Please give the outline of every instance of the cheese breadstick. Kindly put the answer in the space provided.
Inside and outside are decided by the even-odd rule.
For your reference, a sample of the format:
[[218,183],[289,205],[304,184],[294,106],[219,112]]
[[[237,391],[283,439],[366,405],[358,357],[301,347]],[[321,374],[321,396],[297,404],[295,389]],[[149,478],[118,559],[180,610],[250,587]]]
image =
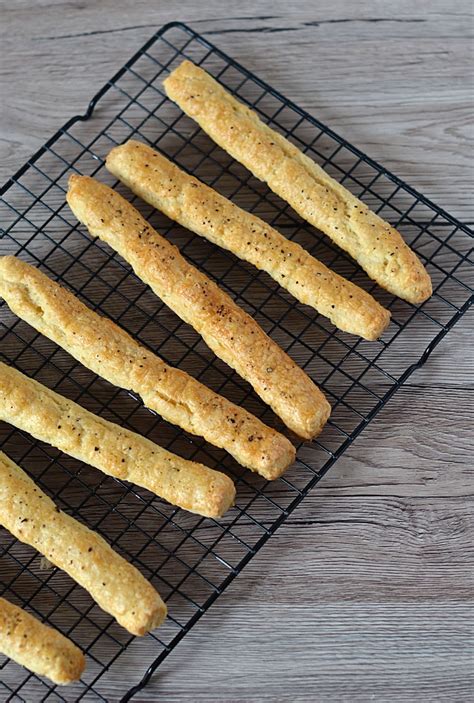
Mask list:
[[0,418],[107,474],[142,486],[173,504],[195,513],[210,517],[219,517],[232,505],[235,497],[235,488],[231,479],[224,474],[197,463],[176,456],[136,433],[101,418],[14,369],[0,362]]
[[213,282],[184,259],[178,249],[157,233],[135,208],[118,193],[89,177],[72,175],[70,179],[67,200],[76,217],[87,226],[91,235],[99,237],[117,251],[129,262],[138,276],[182,319],[193,326],[212,350],[251,384],[260,397],[278,414],[288,427],[304,438],[310,438],[319,433],[328,418],[330,407],[323,394],[305,373],[263,331],[254,319],[243,310]]
[[289,240],[258,217],[242,209],[194,177],[189,175],[156,151],[142,143],[132,140],[111,150],[106,159],[106,168],[144,200],[184,226],[265,271],[303,303],[310,305],[327,317],[340,329],[373,340],[377,339],[389,323],[390,314],[367,292],[329,269],[295,242]]
[[420,261],[396,230],[378,216],[289,141],[261,121],[256,113],[238,101],[204,70],[188,61],[184,61],[164,81],[165,92],[186,114],[195,119],[202,129],[220,146],[249,169],[256,177],[265,182],[275,193],[288,202],[299,215],[326,234],[340,247],[349,253],[372,278],[393,294],[416,304],[423,302],[431,295],[432,290],[430,278]]
[[0,597],[0,652],[36,674],[49,678],[54,684],[63,685],[71,683],[79,679],[85,668],[85,659],[83,654],[71,641],[54,629],[42,623],[33,616],[4,599]]
[[295,448],[283,435],[268,427],[254,416],[206,387],[184,372],[169,366],[111,321],[98,315],[82,303],[71,293],[52,281],[37,269],[13,256],[0,257],[0,294],[16,314],[65,349],[84,365],[114,384],[139,394],[146,406],[157,412],[167,420],[192,433],[200,435],[215,445],[224,448],[243,465],[272,480],[280,476],[295,459]]
[[86,589],[101,608],[110,614],[125,628],[133,634],[142,635],[160,625],[166,616],[166,606],[156,591],[137,569],[116,553],[103,538],[57,508],[53,501],[13,462],[0,451],[0,523],[19,540],[35,548],[52,563],[66,572],[80,585]]

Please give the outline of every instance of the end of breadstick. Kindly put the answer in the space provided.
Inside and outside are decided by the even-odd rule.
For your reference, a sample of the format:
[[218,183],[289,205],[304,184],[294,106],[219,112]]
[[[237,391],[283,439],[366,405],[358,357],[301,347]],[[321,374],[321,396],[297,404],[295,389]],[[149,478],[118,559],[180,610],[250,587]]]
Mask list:
[[432,281],[426,269],[417,255],[406,243],[399,232],[390,226],[389,231],[399,238],[403,244],[395,257],[396,276],[390,276],[391,270],[390,266],[387,266],[387,279],[385,287],[391,292],[401,298],[415,305],[420,305],[431,297],[432,293]]
[[143,148],[150,149],[144,143],[131,139],[121,144],[114,147],[108,152],[106,159],[106,167],[113,175],[117,175],[117,171],[123,158],[126,158],[136,148]]
[[217,471],[213,471],[214,477],[210,483],[205,495],[201,497],[201,501],[196,495],[196,501],[199,501],[199,505],[196,503],[189,508],[191,512],[195,512],[206,517],[215,518],[221,518],[234,504],[236,495],[236,491],[234,483],[227,475]]
[[390,311],[380,306],[378,306],[377,310],[370,319],[365,318],[365,325],[363,338],[369,341],[375,341],[379,339],[390,323],[391,315]]
[[311,440],[317,437],[321,433],[329,418],[331,413],[331,406],[321,391],[318,388],[319,401],[315,407],[313,413],[306,418],[306,422],[300,423],[294,431],[301,437],[307,440]]
[[93,180],[89,177],[77,174],[73,174],[69,176],[68,183],[68,191],[66,195],[66,200],[70,205],[70,198],[74,199],[79,195],[83,195],[83,190],[86,185],[88,181]]
[[431,297],[432,293],[432,282],[429,275],[416,255],[412,252],[415,261],[412,268],[407,270],[406,282],[404,288],[403,294],[400,294],[400,297],[415,305],[420,305]]
[[77,646],[63,635],[40,621],[24,610],[0,597],[0,651],[12,659],[39,675],[46,677],[59,686],[73,683],[79,679],[85,670],[86,662],[84,655]]
[[132,634],[139,636],[144,636],[149,632],[159,627],[164,621],[167,615],[167,606],[156,591],[153,588],[153,598],[149,603],[148,609],[144,610],[142,605],[143,611],[140,620],[137,620],[134,613],[130,613],[130,618],[127,624],[124,619],[120,623]]
[[195,66],[191,61],[185,59],[164,79],[163,84],[167,93],[170,94],[169,89],[172,93],[173,84],[175,79],[181,79],[187,77],[192,76],[194,72]]
[[94,222],[95,218],[95,202],[98,198],[103,199],[111,192],[115,192],[103,184],[88,176],[74,174],[69,177],[68,184],[68,190],[66,196],[66,200],[70,208],[79,221],[88,226]]
[[81,221],[83,220],[83,214],[80,208],[82,202],[83,188],[84,181],[83,180],[85,177],[74,174],[68,178],[68,190],[66,194],[66,200],[74,215]]
[[7,271],[10,269],[15,268],[20,260],[16,256],[12,255],[4,255],[0,257],[0,271]]
[[[172,99],[175,94],[182,92],[184,81],[199,81],[203,75],[215,81],[215,79],[204,71],[204,70],[189,60],[185,59],[163,80],[163,85],[168,96]],[[191,94],[189,98],[194,99],[194,95]],[[190,82],[187,87],[191,87]]]
[[[51,679],[55,684],[63,686],[71,684],[79,680],[86,668],[86,659],[82,652],[76,648],[77,652],[67,652],[62,648],[61,653],[62,661],[55,669],[51,671]],[[55,666],[54,661],[51,666]]]
[[256,443],[257,450],[261,452],[258,468],[249,467],[251,470],[256,471],[262,476],[268,480],[275,480],[282,476],[290,466],[294,463],[296,456],[296,450],[292,443],[283,435],[276,432],[272,433],[264,443]]
[[71,174],[68,180],[68,184],[69,190],[71,190],[79,185],[84,177],[78,174]]
[[[414,305],[420,305],[432,296],[432,284],[430,276],[415,252],[409,248],[398,231],[388,226],[387,233],[400,242],[394,252],[392,265],[392,252],[389,257],[385,258],[384,264],[385,268],[378,282],[390,292],[400,298]],[[379,220],[378,216],[373,216],[373,223],[378,224]]]

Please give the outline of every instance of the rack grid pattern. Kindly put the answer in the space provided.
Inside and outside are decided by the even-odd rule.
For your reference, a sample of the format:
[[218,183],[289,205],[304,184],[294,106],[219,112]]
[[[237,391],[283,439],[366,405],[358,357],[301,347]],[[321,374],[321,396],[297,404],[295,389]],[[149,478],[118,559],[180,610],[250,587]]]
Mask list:
[[[80,683],[59,689],[5,659],[0,660],[0,701],[105,701],[106,686],[130,681],[130,690],[121,690],[125,702],[147,684],[153,672],[416,368],[420,367],[443,337],[472,304],[473,232],[289,101],[185,25],[173,22],[157,32],[95,96],[84,115],[72,118],[2,187],[0,254],[17,254],[72,290],[89,306],[114,320],[152,350],[280,430],[282,424],[239,377],[209,351],[197,334],[160,303],[108,247],[88,236],[64,203],[68,177],[73,172],[96,176],[131,197],[105,170],[104,159],[111,147],[133,137],[145,141],[243,207],[258,214],[338,272],[370,291],[393,313],[390,327],[379,341],[370,343],[339,331],[312,310],[301,305],[262,272],[174,224],[139,201],[135,203],[156,228],[178,245],[185,256],[229,292],[324,390],[334,409],[326,429],[314,442],[298,443],[298,460],[285,476],[272,484],[240,467],[225,453],[172,426],[142,406],[138,398],[101,380],[9,312],[7,306],[0,304],[0,359],[110,420],[135,430],[174,452],[228,472],[237,484],[237,505],[220,521],[201,518],[174,508],[143,490],[108,477],[4,424],[0,425],[0,447],[44,488],[62,508],[99,532],[148,577],[168,602],[170,616],[164,626],[148,636],[146,649],[97,607],[82,589],[8,534],[0,531],[0,593],[71,637],[88,655],[88,669]],[[318,232],[299,219],[291,209],[220,149],[163,94],[162,79],[186,57],[203,67],[383,217],[398,227],[429,269],[434,285],[434,296],[418,309],[377,288],[350,259]]]

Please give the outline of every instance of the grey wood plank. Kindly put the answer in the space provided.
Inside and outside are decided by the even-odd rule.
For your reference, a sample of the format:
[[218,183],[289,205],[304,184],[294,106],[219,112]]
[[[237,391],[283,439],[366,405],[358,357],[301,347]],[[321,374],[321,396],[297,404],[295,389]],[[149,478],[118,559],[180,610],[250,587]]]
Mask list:
[[[472,510],[469,516],[461,499],[414,499],[344,498],[317,498],[313,506],[317,520],[312,526],[305,502],[275,540],[270,542],[161,667],[149,688],[138,696],[137,700],[256,701],[412,700],[415,696],[423,701],[469,700],[472,689],[471,645],[472,553]],[[110,677],[108,700],[118,700],[128,676],[134,681],[137,669],[152,660],[152,643],[144,638],[120,658],[120,669]],[[95,655],[100,657],[101,647],[95,649]]]
[[[426,702],[469,699],[472,692],[471,661],[465,645],[472,633],[468,625],[469,608],[461,604],[449,604],[444,611],[449,617],[441,637],[436,618],[438,607],[427,602],[417,607],[409,603],[400,603],[387,607],[371,603],[363,606],[348,602],[313,607],[304,603],[304,590],[297,593],[295,601],[287,605],[276,602],[254,605],[232,604],[215,619],[215,613],[209,613],[208,631],[212,636],[198,636],[205,628],[198,626],[192,636],[183,643],[181,662],[172,654],[154,682],[156,694],[171,702],[185,701],[189,690],[182,677],[182,662],[186,662],[187,674],[192,681],[194,700],[223,702],[272,701],[339,701],[364,703],[371,700],[387,702],[395,700],[410,703],[415,699]],[[212,652],[212,665],[203,654],[203,650]],[[228,640],[228,631],[233,631],[233,643]],[[297,631],[294,626],[295,619],[301,624]],[[317,580],[319,573],[307,575]],[[140,695],[137,700],[148,700]]]
[[[469,71],[469,30],[464,3],[454,12],[445,11],[440,2],[419,2],[415,14],[408,2],[398,3],[396,17],[389,7],[364,3],[354,14],[345,2],[299,3],[290,16],[283,1],[278,0],[256,17],[252,4],[244,3],[236,19],[231,18],[226,3],[207,2],[205,12],[193,2],[180,3],[179,13],[174,2],[161,2],[159,8],[138,0],[131,11],[129,3],[108,0],[76,9],[56,3],[27,7],[20,2],[2,12],[2,80],[4,137],[1,162],[5,177],[71,115],[83,111],[90,97],[157,27],[180,16],[283,92],[400,175],[461,218],[474,220],[468,190],[461,186],[471,180],[468,140],[471,129],[469,119],[470,100]],[[351,71],[346,69],[340,53],[351,56]],[[377,60],[377,71],[367,71]],[[455,152],[455,166],[450,157]]]

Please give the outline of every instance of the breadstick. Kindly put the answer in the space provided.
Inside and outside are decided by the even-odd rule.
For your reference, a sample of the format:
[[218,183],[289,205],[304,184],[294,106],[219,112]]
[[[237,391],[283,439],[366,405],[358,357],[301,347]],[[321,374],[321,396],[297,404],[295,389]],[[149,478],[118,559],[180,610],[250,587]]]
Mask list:
[[219,517],[234,503],[235,489],[232,480],[224,474],[197,463],[186,460],[167,451],[142,436],[99,417],[10,367],[0,362],[0,418],[107,474],[142,486],[173,504],[195,513],[210,517]]
[[310,305],[333,322],[339,329],[359,335],[370,340],[377,339],[389,323],[390,315],[370,294],[329,269],[298,244],[289,240],[258,217],[242,209],[194,177],[189,175],[156,151],[142,143],[132,140],[111,150],[106,159],[107,169],[144,200],[184,226],[265,271],[302,303]]
[[54,684],[63,685],[71,683],[79,679],[85,668],[85,659],[83,654],[71,641],[54,629],[42,623],[33,616],[0,597],[0,652],[36,674],[49,678]]
[[328,418],[330,407],[322,393],[306,374],[266,335],[254,319],[246,313],[212,281],[185,260],[176,248],[154,230],[135,208],[118,193],[89,177],[72,175],[70,179],[67,200],[76,217],[87,226],[92,236],[98,236],[123,256],[131,265],[137,275],[182,319],[194,327],[214,353],[240,374],[285,423],[291,429],[302,437],[311,438],[319,432]]
[[16,314],[65,349],[81,363],[114,384],[133,391],[141,396],[145,404],[169,421],[192,433],[203,436],[214,445],[224,448],[242,464],[269,479],[274,479],[281,475],[295,459],[295,449],[286,437],[268,427],[255,417],[206,387],[182,371],[166,365],[162,360],[139,344],[123,330],[111,321],[98,315],[83,304],[72,294],[51,280],[37,269],[13,256],[0,257],[0,294]]
[[101,608],[113,616],[122,626],[135,635],[142,635],[160,625],[166,616],[166,606],[156,591],[137,569],[116,553],[103,538],[57,508],[53,501],[14,463],[4,454],[0,452],[0,523],[19,540],[33,547],[47,558],[53,564],[68,573],[73,580],[86,589]]
[[197,121],[200,126],[220,146],[249,169],[256,177],[265,182],[275,193],[288,202],[299,215],[328,235],[337,245],[349,253],[371,277],[390,292],[412,303],[418,304],[426,300],[432,293],[430,278],[416,255],[403,240],[401,234],[378,216],[289,141],[261,121],[256,113],[238,101],[202,69],[185,60],[164,81],[166,93],[188,115]]

